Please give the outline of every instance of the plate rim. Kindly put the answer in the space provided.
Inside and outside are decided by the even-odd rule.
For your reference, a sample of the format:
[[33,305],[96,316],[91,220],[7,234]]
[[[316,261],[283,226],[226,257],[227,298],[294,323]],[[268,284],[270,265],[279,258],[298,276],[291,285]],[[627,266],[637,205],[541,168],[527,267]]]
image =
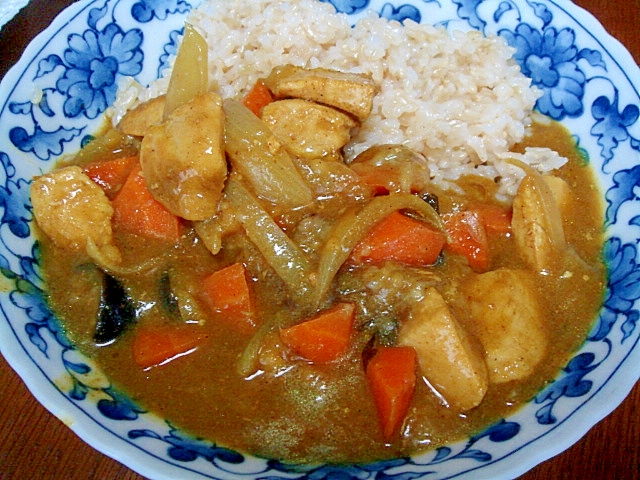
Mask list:
[[[114,448],[114,444],[104,440],[93,432],[96,423],[82,408],[75,404],[90,424],[78,421],[69,422],[68,414],[62,406],[50,399],[60,397],[69,401],[50,381],[43,382],[32,374],[44,375],[40,366],[33,359],[26,363],[19,350],[30,357],[20,341],[20,349],[13,349],[4,340],[7,330],[17,339],[9,322],[0,321],[0,352],[40,404],[69,427],[76,435],[93,448],[145,476],[156,478],[176,478],[172,475],[158,476],[161,471],[151,468],[147,471],[147,465],[135,455]],[[592,405],[591,417],[596,419],[580,423],[577,413],[585,414],[583,408],[564,419],[562,423],[575,424],[571,435],[564,434],[563,441],[537,449],[533,459],[529,453],[527,459],[517,470],[510,465],[505,473],[519,475],[548,459],[563,452],[580,439],[588,431],[620,405],[640,378],[640,349],[638,345],[640,338],[637,338],[629,352],[608,379],[598,390],[598,399],[602,399],[602,389],[608,393],[604,405],[595,405],[591,396],[585,403]],[[546,0],[562,9],[581,25],[590,28],[589,34],[608,53],[638,92],[638,83],[629,72],[640,78],[640,68],[624,45],[607,31],[596,17],[582,7],[569,0]],[[32,39],[19,60],[9,70],[0,83],[0,98],[8,98],[11,94],[4,91],[13,86],[26,70],[25,58],[34,58],[58,30],[98,0],[80,0],[64,8],[54,19],[51,24]],[[637,365],[637,378],[620,375],[621,367],[631,363]],[[98,423],[98,429],[120,440],[124,440]],[[126,442],[148,455],[155,456],[132,442]],[[497,460],[493,465],[504,464],[503,460],[512,455],[508,455]],[[176,466],[183,478],[186,466]],[[165,468],[172,463],[159,458]],[[540,442],[546,435],[536,438],[535,442]],[[205,474],[197,472],[197,478],[202,478]],[[523,452],[512,452],[515,457]],[[484,464],[478,467],[484,469],[489,466]],[[2,312],[6,315],[4,307],[0,305]]]

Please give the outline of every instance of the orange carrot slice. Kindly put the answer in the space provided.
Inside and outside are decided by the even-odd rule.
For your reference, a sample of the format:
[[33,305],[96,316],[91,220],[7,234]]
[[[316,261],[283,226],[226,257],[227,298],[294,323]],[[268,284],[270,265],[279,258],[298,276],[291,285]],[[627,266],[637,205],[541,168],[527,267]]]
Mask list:
[[350,346],[355,314],[355,306],[350,303],[339,303],[333,307],[304,322],[280,330],[280,335],[282,340],[288,348],[301,357],[312,362],[321,364],[333,361],[346,352]]
[[417,363],[415,350],[410,347],[380,347],[369,361],[366,367],[366,377],[376,405],[384,438],[388,441],[397,433],[408,411],[415,390],[416,380],[416,367]]

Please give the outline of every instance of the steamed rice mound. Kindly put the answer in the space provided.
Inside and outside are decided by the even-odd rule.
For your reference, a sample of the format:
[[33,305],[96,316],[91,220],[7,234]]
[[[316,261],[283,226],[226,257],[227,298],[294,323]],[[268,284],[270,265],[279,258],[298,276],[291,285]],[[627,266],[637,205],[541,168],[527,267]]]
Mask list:
[[[429,162],[433,180],[444,186],[461,175],[471,173],[485,176],[499,182],[501,196],[507,199],[513,196],[524,172],[503,160],[512,146],[523,139],[532,120],[532,109],[540,95],[512,58],[513,51],[500,36],[485,37],[479,32],[450,32],[407,20],[403,25],[371,14],[362,19],[352,28],[347,15],[336,13],[332,5],[314,0],[289,1],[251,0],[218,1],[208,0],[190,14],[188,21],[197,27],[208,42],[211,88],[217,89],[224,97],[241,98],[259,78],[266,77],[274,67],[285,64],[314,68],[321,67],[371,75],[380,88],[370,118],[365,122],[345,152],[347,161],[372,145],[390,143],[403,144],[425,155]],[[132,81],[122,87],[116,103],[114,122],[128,109],[167,90],[169,71],[165,76],[146,89]],[[565,160],[551,152],[539,152],[535,155],[525,155],[519,159],[547,171],[562,165]]]

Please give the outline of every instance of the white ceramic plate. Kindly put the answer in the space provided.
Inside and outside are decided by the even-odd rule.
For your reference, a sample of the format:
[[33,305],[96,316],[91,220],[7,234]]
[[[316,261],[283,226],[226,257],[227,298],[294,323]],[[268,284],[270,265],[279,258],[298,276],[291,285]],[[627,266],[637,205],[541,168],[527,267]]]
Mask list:
[[337,9],[355,17],[367,7],[388,18],[421,20],[451,28],[475,29],[504,36],[517,50],[516,57],[523,70],[544,93],[536,108],[565,124],[588,155],[606,200],[606,241],[603,252],[610,272],[606,299],[587,342],[552,383],[517,414],[504,419],[473,438],[412,458],[340,469],[324,466],[300,470],[277,463],[253,458],[221,448],[211,442],[192,439],[139,408],[116,391],[102,374],[67,341],[44,301],[30,222],[29,181],[34,175],[50,170],[61,155],[76,151],[85,137],[98,128],[104,109],[114,101],[117,80],[124,75],[134,75],[144,85],[157,77],[176,48],[175,40],[192,5],[182,0],[83,0],[67,8],[30,46],[0,86],[0,273],[1,290],[0,345],[3,354],[40,402],[92,446],[148,477],[160,479],[245,478],[386,478],[512,478],[568,447],[619,404],[640,377],[640,269],[637,250],[640,237],[640,208],[635,194],[640,185],[640,71],[626,50],[589,14],[567,1],[485,0],[430,0],[398,1],[332,0]]

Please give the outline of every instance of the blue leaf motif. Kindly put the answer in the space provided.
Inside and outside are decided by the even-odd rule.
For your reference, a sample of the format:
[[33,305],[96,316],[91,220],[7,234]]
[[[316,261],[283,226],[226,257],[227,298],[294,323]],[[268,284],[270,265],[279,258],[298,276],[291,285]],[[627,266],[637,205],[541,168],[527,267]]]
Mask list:
[[591,66],[596,67],[600,67],[607,71],[606,65],[602,57],[601,52],[595,50],[587,49],[586,48],[581,50],[578,54],[577,58],[586,60]]
[[421,471],[419,472],[405,472],[394,474],[387,474],[383,472],[375,476],[376,480],[411,480],[415,479],[424,478],[431,474],[436,473],[433,471]]
[[629,221],[629,225],[631,225],[640,226],[640,215],[632,217]]
[[28,115],[32,113],[33,107],[33,103],[29,101],[25,102],[11,102],[9,105],[9,110],[13,113],[18,115],[22,114],[23,115]]
[[605,166],[613,157],[613,152],[620,142],[626,141],[629,137],[627,128],[635,123],[640,115],[640,111],[637,105],[627,105],[623,110],[621,114],[618,110],[618,91],[616,90],[614,99],[612,103],[606,96],[599,96],[593,103],[591,107],[591,112],[596,121],[591,130],[591,133],[599,138],[598,143],[602,148],[602,155],[605,160]]
[[147,23],[156,18],[163,20],[165,19],[171,14],[187,12],[190,8],[189,3],[179,0],[142,0],[132,5],[131,14],[133,18],[142,23]]
[[38,106],[43,113],[47,116],[50,117],[54,117],[55,113],[51,108],[48,101],[49,95],[48,97],[48,93],[45,89],[43,92],[41,100],[38,102]]
[[174,459],[185,462],[190,462],[202,458],[212,463],[220,461],[230,464],[238,464],[243,463],[245,459],[243,455],[234,451],[200,440],[191,438],[174,429],[171,430],[169,435],[162,436],[148,429],[137,429],[129,431],[128,436],[132,439],[136,439],[146,437],[165,442],[169,445],[167,453]]
[[58,55],[52,54],[43,59],[38,62],[38,69],[35,78],[40,78],[47,74],[51,72],[57,67],[63,65],[63,62]]
[[29,183],[23,179],[13,180],[16,170],[9,157],[6,153],[0,151],[0,164],[3,167],[6,181],[5,186],[0,186],[0,207],[4,208],[2,219],[2,223],[8,225],[10,232],[19,238],[25,238],[29,236],[30,232],[29,222],[32,217],[30,210],[30,202]]
[[613,175],[613,182],[614,186],[609,189],[605,195],[606,200],[609,204],[606,213],[606,218],[607,224],[614,224],[617,220],[617,213],[622,204],[628,201],[636,198],[634,191],[636,187],[640,185],[640,166],[634,166],[633,168],[621,170],[617,172]]
[[390,4],[385,4],[380,12],[380,16],[386,18],[390,20],[394,20],[403,23],[405,19],[409,19],[419,24],[421,20],[421,15],[419,10],[415,7],[411,5],[403,5],[397,8]]
[[108,418],[116,420],[133,420],[137,419],[139,414],[146,412],[139,407],[126,396],[111,388],[107,388],[102,390],[111,397],[111,400],[104,399],[100,399],[97,404],[98,410]]
[[72,390],[68,394],[71,398],[75,400],[80,401],[85,399],[89,390],[87,386],[80,383],[76,381],[74,381]]
[[555,381],[535,398],[535,403],[548,403],[539,409],[536,413],[536,418],[540,424],[554,424],[557,420],[553,413],[553,408],[559,399],[564,396],[575,398],[585,395],[592,389],[593,381],[583,379],[582,378],[598,366],[594,363],[595,357],[593,353],[589,352],[585,352],[575,356],[563,370],[563,375]]
[[589,336],[589,341],[599,341],[605,338],[611,331],[611,330],[618,319],[618,314],[610,309],[603,309],[599,316],[595,326]]
[[[364,465],[351,465],[347,467],[343,466],[330,465],[314,466],[303,466],[281,462],[277,460],[267,460],[268,469],[289,474],[298,475],[302,474],[304,479],[311,480],[333,479],[338,480],[344,479],[347,480],[363,480],[373,478],[380,480],[410,480],[414,478],[420,478],[427,474],[433,472],[416,472],[406,471],[395,474],[390,474],[386,471],[392,468],[411,464],[411,460],[404,458],[398,458]],[[279,476],[262,475],[260,478],[264,480],[270,479],[274,480],[283,478]]]
[[169,37],[169,42],[165,44],[163,49],[164,53],[160,56],[159,61],[158,74],[158,78],[162,78],[162,72],[166,69],[170,67],[170,63],[169,59],[173,56],[177,54],[179,40],[182,34],[183,30],[174,30],[170,32]]
[[554,403],[550,403],[539,409],[536,413],[536,418],[538,422],[543,425],[549,425],[554,424],[557,420],[553,413],[553,409]]
[[452,452],[451,448],[447,447],[440,447],[436,449],[436,454],[433,460],[432,459],[432,463],[437,463],[443,460],[449,456],[450,456]]
[[149,429],[139,429],[135,430],[128,431],[128,437],[132,439],[143,438],[141,437],[146,437],[158,440],[162,438],[159,434]]
[[371,0],[320,0],[320,1],[332,4],[337,12],[349,14],[353,14],[358,12],[366,8],[369,4]]
[[503,420],[491,426],[479,435],[473,438],[477,440],[483,437],[488,437],[493,442],[503,442],[509,440],[518,434],[520,430],[520,424],[513,422]]
[[469,449],[457,455],[456,458],[466,458],[475,460],[479,462],[487,462],[491,460],[492,456],[486,452],[480,450],[474,449]]
[[32,344],[36,346],[46,357],[47,355],[48,346],[42,337],[40,333],[40,325],[31,322],[26,324],[24,328],[27,335]]
[[73,362],[71,362],[63,358],[63,362],[66,368],[75,372],[79,374],[86,374],[90,372],[91,368],[87,365],[83,363]]
[[51,132],[47,132],[41,129],[39,125],[36,125],[33,135],[29,135],[27,131],[21,127],[15,127],[10,130],[9,137],[14,146],[20,150],[27,153],[32,152],[41,160],[48,160],[53,156],[57,156],[63,153],[63,144],[70,141],[81,133],[81,129],[71,128],[67,129],[62,127],[55,131]]
[[105,5],[101,8],[92,8],[89,12],[87,24],[92,28],[95,29],[99,20],[105,17],[108,11],[108,6],[105,2]]
[[608,294],[597,323],[589,337],[593,341],[600,341],[607,337],[618,319],[626,318],[620,327],[623,334],[623,342],[633,333],[637,325],[639,313],[633,309],[635,302],[640,296],[640,268],[636,262],[637,254],[636,244],[622,244],[619,238],[614,237],[606,241],[603,253],[605,262],[609,267],[609,277]]
[[16,280],[15,290],[11,292],[10,298],[15,305],[26,310],[28,317],[40,327],[49,327],[49,321],[53,316],[46,303],[43,297],[43,292],[30,281],[24,278],[19,276]]
[[621,330],[623,334],[622,338],[621,343],[625,342],[629,338],[630,338],[638,324],[638,321],[640,317],[640,313],[637,311],[631,311],[627,317],[625,321],[621,326]]
[[4,169],[5,178],[13,178],[16,173],[16,168],[11,161],[8,155],[4,152],[0,152],[0,163]]
[[514,9],[511,3],[506,1],[504,1],[500,3],[493,16],[495,22],[498,23],[504,14]]
[[532,5],[535,15],[543,21],[543,28],[547,26],[552,20],[553,16],[546,5],[542,3],[537,3],[533,2]]
[[486,22],[480,18],[477,12],[477,8],[482,2],[482,0],[453,0],[454,4],[458,5],[458,10],[457,8],[458,16],[462,19],[466,19],[471,26],[479,30],[483,31],[486,24]]
[[14,272],[12,270],[9,261],[5,256],[0,254],[0,273],[6,278],[10,280],[16,280],[19,276]]

